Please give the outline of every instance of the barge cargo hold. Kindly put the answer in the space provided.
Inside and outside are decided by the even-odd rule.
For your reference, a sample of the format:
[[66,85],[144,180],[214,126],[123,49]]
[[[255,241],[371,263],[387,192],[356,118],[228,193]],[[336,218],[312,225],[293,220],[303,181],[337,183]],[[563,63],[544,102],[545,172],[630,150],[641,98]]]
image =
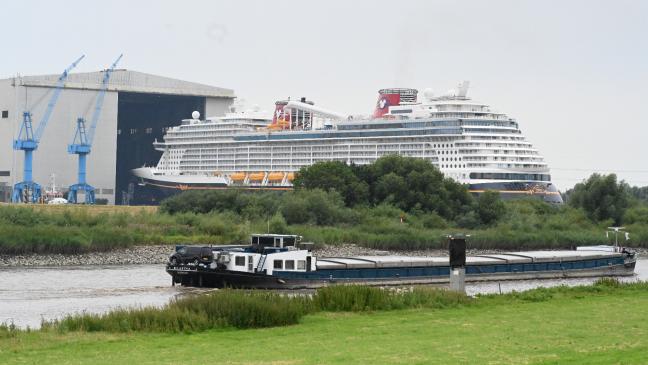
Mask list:
[[[369,256],[316,258],[309,249],[301,247],[298,236],[268,235],[253,235],[250,246],[225,246],[209,248],[210,254],[203,253],[201,257],[183,263],[175,253],[165,271],[172,276],[172,283],[188,286],[211,287],[221,288],[226,287],[256,289],[312,289],[333,284],[359,284],[380,286],[399,285],[444,284],[449,282],[450,266],[448,257]],[[581,247],[576,250],[516,252],[466,257],[465,272],[466,282],[535,279],[618,276],[633,276],[636,261],[634,253],[623,248],[610,246]]]

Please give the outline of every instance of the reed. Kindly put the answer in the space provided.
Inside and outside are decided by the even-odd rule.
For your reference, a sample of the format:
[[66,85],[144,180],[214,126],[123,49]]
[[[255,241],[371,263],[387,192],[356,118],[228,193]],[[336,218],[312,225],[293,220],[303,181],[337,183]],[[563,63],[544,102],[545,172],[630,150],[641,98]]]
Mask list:
[[248,291],[225,289],[213,293],[174,300],[162,308],[152,307],[117,309],[104,314],[92,314],[88,313],[69,315],[59,320],[44,321],[41,326],[43,330],[54,330],[60,332],[76,331],[97,332],[129,332],[133,331],[154,332],[193,332],[216,328],[252,328],[282,326],[297,324],[304,315],[322,311],[374,311],[424,307],[429,308],[441,308],[469,304],[471,299],[463,295],[438,289],[420,288],[399,291],[353,285],[351,286],[333,286],[320,289],[313,295],[287,295],[266,291]]
[[353,285],[339,285],[318,289],[313,298],[315,308],[322,311],[349,311],[353,312],[362,311],[390,310],[412,308],[441,308],[454,307],[471,303],[470,298],[462,294],[445,290],[425,287],[418,287],[392,290],[373,287]]
[[42,329],[54,329],[61,332],[74,331],[97,332],[95,331],[118,332],[140,331],[149,332],[190,332],[201,331],[213,328],[249,328],[282,326],[296,324],[309,309],[307,300],[285,296],[270,292],[246,292],[226,289],[213,293],[174,300],[162,308],[150,307],[119,309],[103,314],[92,314],[88,313],[69,315],[60,320],[42,322]]

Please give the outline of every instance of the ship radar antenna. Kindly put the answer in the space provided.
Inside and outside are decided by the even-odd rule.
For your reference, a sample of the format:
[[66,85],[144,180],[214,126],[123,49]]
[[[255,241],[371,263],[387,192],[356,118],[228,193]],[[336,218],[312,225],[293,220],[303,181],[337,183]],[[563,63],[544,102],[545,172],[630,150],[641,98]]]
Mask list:
[[625,227],[608,227],[606,233],[606,237],[610,238],[609,237],[609,233],[614,233],[615,241],[615,249],[619,250],[618,237],[619,233],[621,233],[625,235],[626,242],[628,239],[629,241],[629,234],[625,229]]

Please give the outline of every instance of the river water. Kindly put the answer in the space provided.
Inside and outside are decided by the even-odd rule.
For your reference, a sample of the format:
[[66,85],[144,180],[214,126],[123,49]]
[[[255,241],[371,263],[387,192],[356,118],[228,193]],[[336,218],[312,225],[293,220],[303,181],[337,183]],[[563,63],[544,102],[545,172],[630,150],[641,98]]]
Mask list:
[[[75,313],[99,313],[121,307],[146,306],[160,306],[166,304],[171,298],[206,290],[193,288],[172,287],[170,278],[164,270],[164,265],[119,265],[101,266],[91,265],[71,267],[13,267],[0,269],[0,323],[13,323],[17,326],[35,328],[39,327],[42,319],[53,319]],[[515,290],[520,291],[542,286],[546,287],[562,285],[586,285],[594,282],[596,278],[582,279],[534,280],[509,281],[466,284],[467,294],[509,292]],[[637,261],[636,276],[623,278],[622,281],[648,280],[648,259],[642,259]]]

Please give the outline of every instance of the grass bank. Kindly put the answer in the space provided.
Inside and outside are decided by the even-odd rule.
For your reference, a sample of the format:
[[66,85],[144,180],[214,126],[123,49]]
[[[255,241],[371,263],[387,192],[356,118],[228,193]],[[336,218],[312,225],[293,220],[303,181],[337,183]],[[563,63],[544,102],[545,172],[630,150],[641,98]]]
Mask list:
[[5,364],[35,363],[47,359],[48,364],[92,363],[97,364],[132,363],[146,364],[199,363],[207,359],[230,364],[444,364],[453,363],[528,364],[645,364],[648,348],[648,313],[643,310],[648,304],[648,287],[644,284],[617,285],[609,281],[591,287],[542,289],[507,295],[477,297],[470,305],[360,312],[319,312],[305,316],[298,325],[246,330],[223,328],[188,334],[35,331],[0,337],[0,355]]

